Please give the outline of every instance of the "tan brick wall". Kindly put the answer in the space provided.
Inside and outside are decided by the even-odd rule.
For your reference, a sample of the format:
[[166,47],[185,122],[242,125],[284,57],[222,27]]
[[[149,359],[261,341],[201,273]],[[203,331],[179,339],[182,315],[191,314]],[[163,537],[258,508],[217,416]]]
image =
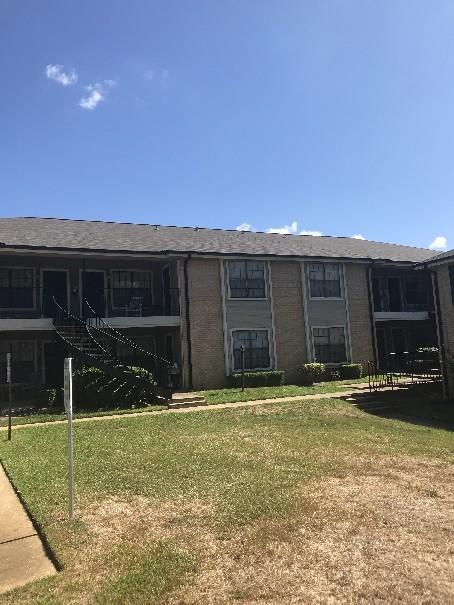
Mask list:
[[363,373],[367,373],[367,362],[374,359],[373,351],[372,330],[369,306],[367,271],[366,265],[352,264],[346,263],[345,268],[350,328],[350,333],[352,353],[352,363],[361,363],[363,366]]
[[[448,352],[454,355],[454,308],[451,293],[451,288],[448,269],[448,265],[444,265],[436,268],[439,293],[440,297],[441,317],[442,328],[444,345]],[[454,369],[452,361],[447,363],[448,369],[448,380],[449,396],[454,399]],[[452,359],[448,354],[448,359]]]
[[221,388],[226,385],[222,312],[221,288],[219,264],[218,259],[208,259],[192,258],[188,264],[190,312],[190,322],[192,353],[193,383],[195,389]]
[[304,312],[302,292],[300,263],[291,261],[272,261],[271,266],[271,274],[273,297],[275,332],[277,363],[277,369],[285,371],[285,383],[290,384],[298,383],[300,376],[297,368],[301,364],[307,362],[305,326],[304,321]]

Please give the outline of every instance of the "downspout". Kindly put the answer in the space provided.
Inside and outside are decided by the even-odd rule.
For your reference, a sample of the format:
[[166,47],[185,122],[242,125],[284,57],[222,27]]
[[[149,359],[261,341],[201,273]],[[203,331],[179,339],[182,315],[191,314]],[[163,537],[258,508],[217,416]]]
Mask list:
[[188,287],[189,287],[188,270],[188,264],[193,254],[189,253],[184,262],[184,275],[185,297],[186,323],[187,350],[188,354],[188,382],[189,390],[193,390],[193,379],[192,356],[191,335],[190,312],[190,305]]
[[428,269],[432,282],[433,296],[435,308],[435,314],[437,334],[439,349],[439,356],[442,372],[442,376],[443,398],[448,398],[447,373],[446,356],[445,354],[443,332],[441,328],[441,313],[439,292],[437,275],[435,271]]
[[372,274],[371,276],[372,269],[375,264],[375,261],[372,261],[367,268],[368,294],[369,315],[370,317],[371,332],[373,348],[373,357],[374,365],[377,366],[378,359],[377,350],[375,323],[373,304],[372,293]]

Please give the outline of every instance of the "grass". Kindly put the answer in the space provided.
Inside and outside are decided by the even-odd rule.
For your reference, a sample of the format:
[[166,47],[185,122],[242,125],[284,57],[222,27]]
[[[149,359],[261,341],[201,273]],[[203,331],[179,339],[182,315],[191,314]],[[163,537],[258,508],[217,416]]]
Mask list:
[[[204,396],[209,405],[213,405],[225,403],[246,401],[312,394],[322,394],[342,390],[343,386],[358,383],[357,379],[349,380],[318,383],[310,387],[305,387],[294,385],[287,385],[276,387],[247,388],[243,391],[239,389],[225,389],[195,392]],[[75,412],[73,417],[78,418],[145,412],[156,410],[166,409],[166,406],[140,406],[129,408],[104,408],[96,410]],[[51,410],[23,416],[14,416],[13,424],[29,424],[62,420],[66,417],[64,412],[56,413]],[[8,422],[7,417],[0,417],[0,427],[7,426]]]
[[272,387],[245,388],[244,391],[238,388],[199,391],[195,394],[203,395],[209,405],[224,403],[247,401],[295,396],[319,394],[341,391],[347,386],[357,384],[363,382],[367,382],[367,377],[366,378],[337,381],[333,381],[316,383],[312,386],[287,385]]
[[[0,435],[0,458],[64,568],[61,574],[0,595],[0,605],[83,603],[169,604],[325,602],[328,594],[333,596],[330,602],[383,603],[450,603],[454,578],[445,554],[451,525],[453,434],[445,430],[371,416],[341,401],[324,399],[247,408],[210,410],[191,413],[114,419],[74,425],[76,521],[67,523],[66,429],[56,424],[14,431],[11,443]],[[427,561],[420,557],[429,548]]]

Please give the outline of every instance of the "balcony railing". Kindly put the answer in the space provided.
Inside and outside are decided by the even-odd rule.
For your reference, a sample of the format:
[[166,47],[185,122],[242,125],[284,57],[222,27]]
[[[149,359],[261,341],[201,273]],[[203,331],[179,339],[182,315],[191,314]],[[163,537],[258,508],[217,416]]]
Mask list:
[[[171,288],[157,295],[146,289],[134,288],[84,288],[83,298],[87,299],[96,313],[102,317],[125,317],[179,316],[180,312],[179,297],[179,288]],[[55,312],[54,297],[63,308],[70,310],[73,315],[83,318],[91,315],[80,294],[78,288],[59,289],[36,287],[5,288],[0,287],[0,318],[53,318]]]

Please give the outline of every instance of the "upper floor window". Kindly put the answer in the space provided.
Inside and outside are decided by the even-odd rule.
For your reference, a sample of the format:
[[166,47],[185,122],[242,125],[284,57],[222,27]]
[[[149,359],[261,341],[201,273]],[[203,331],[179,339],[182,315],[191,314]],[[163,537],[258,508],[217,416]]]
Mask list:
[[310,294],[311,298],[342,298],[340,280],[340,264],[322,263],[309,263],[309,272]]
[[270,367],[270,358],[268,330],[237,330],[232,332],[233,350],[233,367],[235,371],[242,369],[242,354],[241,347],[244,347],[244,367],[249,370],[256,369],[266,369]]
[[427,292],[425,280],[419,276],[405,276],[404,280],[405,298],[406,304],[410,307],[425,307],[427,304]]
[[313,327],[313,338],[315,361],[323,363],[339,363],[347,361],[347,357],[345,341],[345,332],[344,327]]
[[266,298],[265,279],[265,271],[264,262],[260,261],[231,261],[228,263],[229,275],[230,298],[257,298],[261,299]]
[[0,308],[30,309],[34,307],[33,284],[33,270],[28,268],[8,268],[4,267],[0,269]]
[[152,307],[152,273],[143,271],[115,270],[112,273],[113,306],[116,308],[127,307],[130,305],[131,297],[141,297],[143,307]]

